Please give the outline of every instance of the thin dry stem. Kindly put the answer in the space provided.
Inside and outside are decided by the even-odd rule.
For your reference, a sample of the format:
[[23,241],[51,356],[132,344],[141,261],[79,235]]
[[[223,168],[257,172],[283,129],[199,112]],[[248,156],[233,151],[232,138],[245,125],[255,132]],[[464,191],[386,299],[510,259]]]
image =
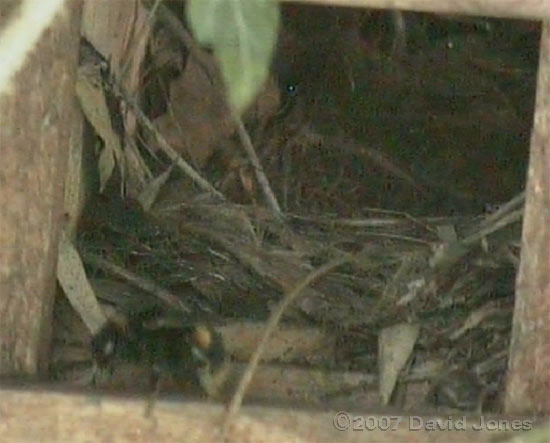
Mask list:
[[271,211],[275,217],[280,219],[282,215],[281,209],[275,195],[272,190],[268,180],[252,143],[249,135],[240,117],[236,117],[236,122],[239,135],[243,146],[248,157],[251,162],[256,175],[257,180],[264,194],[267,203]]
[[109,273],[125,280],[132,285],[153,295],[164,302],[169,306],[181,312],[190,313],[192,310],[182,300],[172,293],[161,287],[152,281],[148,279],[139,276],[130,271],[119,266],[95,254],[89,253],[82,254],[82,259],[87,263],[96,266]]
[[222,436],[226,434],[234,418],[237,414],[242,403],[245,392],[251,381],[260,359],[269,340],[276,328],[283,314],[289,305],[301,294],[304,289],[315,281],[335,268],[352,261],[352,255],[344,255],[333,260],[325,264],[309,274],[290,291],[272,313],[268,321],[263,335],[257,348],[251,357],[247,367],[240,380],[235,393],[228,407],[227,413],[222,428]]

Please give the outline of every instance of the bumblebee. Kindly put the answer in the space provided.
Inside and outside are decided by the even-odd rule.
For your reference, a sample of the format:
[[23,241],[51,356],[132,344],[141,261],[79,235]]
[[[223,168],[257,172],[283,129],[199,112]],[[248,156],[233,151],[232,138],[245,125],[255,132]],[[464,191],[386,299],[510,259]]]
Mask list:
[[112,372],[118,361],[144,365],[149,372],[149,387],[154,392],[159,392],[163,383],[168,379],[180,386],[186,386],[190,392],[216,398],[228,372],[228,363],[222,336],[211,327],[201,324],[180,327],[147,325],[139,317],[123,325],[110,321],[92,338],[91,345],[92,358],[97,368]]

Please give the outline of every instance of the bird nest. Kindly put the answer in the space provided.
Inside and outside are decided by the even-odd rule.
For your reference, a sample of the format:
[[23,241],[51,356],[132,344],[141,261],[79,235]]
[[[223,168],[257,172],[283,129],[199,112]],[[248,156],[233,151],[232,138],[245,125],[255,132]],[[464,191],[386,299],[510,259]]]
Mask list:
[[[151,35],[144,82],[144,88],[130,94],[89,44],[83,46],[77,91],[82,107],[103,147],[95,165],[100,193],[89,200],[74,250],[61,243],[60,282],[69,300],[60,297],[56,306],[53,377],[69,383],[109,390],[135,390],[213,394],[205,384],[223,367],[223,380],[216,394],[227,399],[261,342],[267,324],[272,328],[268,345],[264,344],[247,398],[296,405],[361,407],[392,404],[407,412],[430,407],[457,410],[498,410],[500,388],[507,361],[523,207],[523,193],[496,208],[481,209],[485,198],[452,184],[458,173],[476,189],[484,174],[466,174],[454,136],[469,128],[479,136],[478,124],[505,137],[494,116],[515,124],[516,134],[529,127],[505,95],[525,88],[525,79],[534,77],[534,70],[512,70],[518,78],[508,78],[506,93],[499,93],[495,76],[509,74],[457,47],[443,65],[433,62],[442,56],[441,48],[428,40],[404,61],[383,57],[357,61],[358,48],[341,38],[325,58],[343,54],[345,62],[324,66],[314,85],[282,85],[272,78],[255,106],[236,124],[224,104],[223,89],[211,54],[197,48],[187,30],[173,17]],[[465,25],[470,48],[485,57],[495,37],[488,32],[482,35]],[[490,149],[468,150],[480,165],[497,161]],[[98,357],[113,355],[117,360],[98,376]],[[397,106],[401,116],[395,132],[389,131],[388,120],[394,119]],[[475,214],[431,217],[417,215],[423,212]],[[210,345],[219,334],[224,346],[213,354]],[[419,146],[428,131],[435,146]],[[513,188],[515,171],[500,182]],[[196,331],[206,331],[211,340],[196,340]],[[396,140],[412,142],[417,149],[404,149]],[[103,335],[106,321],[117,333]],[[195,376],[198,392],[185,386]],[[458,70],[475,62],[475,73]],[[495,200],[504,200],[493,183],[485,189],[496,189]],[[164,382],[151,385],[151,375]],[[119,198],[121,186],[129,198]],[[449,144],[438,142],[447,133]],[[403,211],[378,209],[399,206]],[[131,110],[122,120],[121,109]]]

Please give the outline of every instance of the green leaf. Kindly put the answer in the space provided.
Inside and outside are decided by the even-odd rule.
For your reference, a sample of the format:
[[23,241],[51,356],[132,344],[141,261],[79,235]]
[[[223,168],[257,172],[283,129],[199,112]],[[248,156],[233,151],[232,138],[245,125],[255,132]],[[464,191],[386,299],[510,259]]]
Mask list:
[[279,21],[279,4],[274,0],[188,0],[187,5],[187,16],[194,34],[200,43],[212,47],[220,64],[222,75],[228,89],[229,100],[235,112],[240,114],[249,106],[269,75],[269,69],[277,37]]

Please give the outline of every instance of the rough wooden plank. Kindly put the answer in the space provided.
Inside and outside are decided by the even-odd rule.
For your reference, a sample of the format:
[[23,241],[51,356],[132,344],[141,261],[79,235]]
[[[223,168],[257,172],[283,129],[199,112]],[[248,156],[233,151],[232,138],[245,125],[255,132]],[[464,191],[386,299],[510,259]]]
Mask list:
[[78,56],[80,4],[70,1],[63,14],[59,14],[49,29],[43,33],[35,49],[27,55],[25,64],[13,79],[9,93],[0,98],[0,208],[0,320],[0,374],[14,373],[33,374],[47,366],[55,283],[55,271],[58,233],[63,224],[63,186],[70,143],[80,143],[81,134],[78,122],[81,116],[74,98],[74,86]]
[[[218,430],[223,417],[224,410],[221,405],[194,402],[158,401],[155,405],[151,416],[145,417],[146,401],[140,398],[115,398],[89,394],[45,391],[45,386],[25,390],[5,387],[0,389],[0,436],[3,441],[70,441],[76,443],[85,441],[150,442],[205,442],[220,441]],[[357,430],[338,431],[335,427],[335,412],[324,412],[273,408],[265,406],[245,407],[232,427],[226,441],[233,442],[334,442],[408,442],[468,442],[472,443],[494,441],[494,437],[519,436],[521,431],[504,433],[497,430],[476,430],[471,427],[480,423],[480,418],[464,419],[466,430],[448,431],[409,430],[410,425],[427,424],[430,418],[417,416],[412,418],[392,415],[353,414],[355,426],[368,423],[374,427],[373,431]],[[450,422],[448,417],[442,417],[438,423],[460,425],[462,416]],[[518,419],[517,426],[533,426],[533,421]],[[339,424],[346,423],[346,418],[340,415]],[[387,423],[390,430],[380,429]],[[513,420],[504,420],[511,426]]]
[[531,412],[550,415],[550,21],[544,23],[541,41],[539,69],[533,133],[531,141],[521,253],[521,261],[516,283],[516,298],[505,406],[506,410],[511,413],[520,413]]
[[[302,3],[335,6],[346,6],[405,10],[445,14],[488,16],[507,18],[540,19],[550,16],[550,1],[545,0],[434,0],[298,0]],[[280,0],[288,2],[297,0]]]

